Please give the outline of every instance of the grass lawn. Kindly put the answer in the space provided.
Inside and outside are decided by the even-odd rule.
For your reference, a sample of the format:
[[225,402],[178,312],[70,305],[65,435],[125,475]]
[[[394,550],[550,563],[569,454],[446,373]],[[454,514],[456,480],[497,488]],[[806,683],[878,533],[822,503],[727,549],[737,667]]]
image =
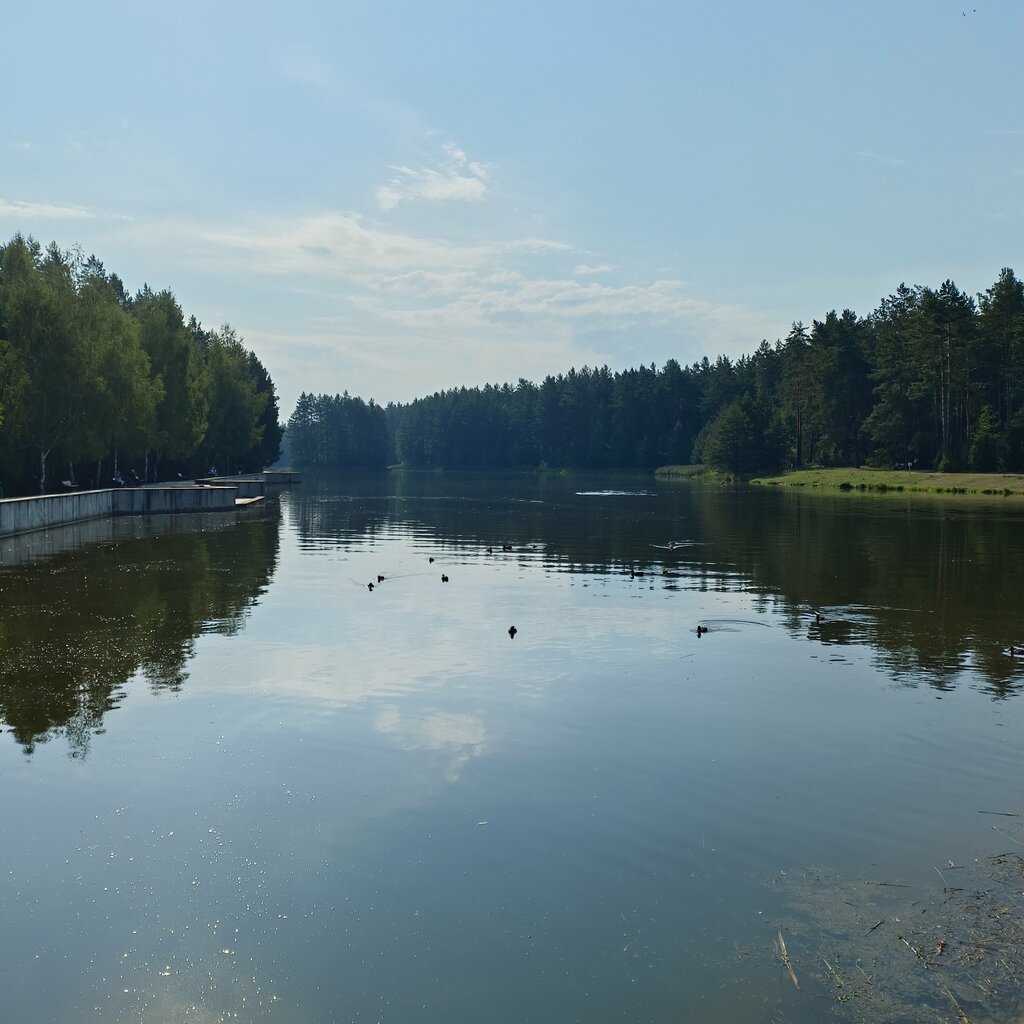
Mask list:
[[666,479],[689,480],[702,480],[716,482],[733,479],[727,475],[718,472],[700,464],[691,465],[669,465],[658,467],[655,471],[655,476]]
[[776,476],[755,478],[750,483],[763,485],[811,488],[848,491],[903,492],[923,493],[1024,496],[1024,475],[993,473],[944,473],[915,470],[905,471],[858,468],[832,468],[796,471]]

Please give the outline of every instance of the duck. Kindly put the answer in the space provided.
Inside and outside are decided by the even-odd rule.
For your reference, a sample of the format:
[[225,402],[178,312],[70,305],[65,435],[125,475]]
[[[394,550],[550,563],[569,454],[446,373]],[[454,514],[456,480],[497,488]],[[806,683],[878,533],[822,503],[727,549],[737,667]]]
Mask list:
[[374,589],[374,584],[375,583],[371,582],[366,585],[368,589],[371,593]]
[[511,544],[502,544],[501,550],[504,552],[511,552],[513,549]]
[[443,574],[441,576],[441,583],[445,583],[449,582],[449,578],[447,575]]
[[513,640],[518,631],[515,625],[511,625],[508,630],[508,634]]
[[377,577],[377,584],[381,583],[385,581],[385,577],[382,575],[378,574]]
[[428,560],[428,564],[433,564],[435,560],[433,556],[430,556]]
[[699,638],[709,630],[707,626],[698,625],[696,631],[698,638]]

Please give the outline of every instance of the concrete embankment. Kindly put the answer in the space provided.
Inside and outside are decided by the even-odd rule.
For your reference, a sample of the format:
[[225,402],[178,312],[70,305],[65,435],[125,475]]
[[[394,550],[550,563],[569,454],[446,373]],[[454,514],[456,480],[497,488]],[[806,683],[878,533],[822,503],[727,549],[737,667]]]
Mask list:
[[[99,544],[157,536],[168,537],[181,532],[188,533],[197,529],[198,514],[139,516],[128,515],[110,516],[4,536],[0,536],[0,567],[8,569]],[[238,522],[244,507],[236,506],[236,513],[205,517],[206,529],[230,529]]]
[[247,506],[262,498],[265,488],[262,480],[255,477],[242,482],[219,482],[215,485],[155,486],[98,490],[0,500],[0,537],[47,529],[90,520],[117,516],[225,511]]

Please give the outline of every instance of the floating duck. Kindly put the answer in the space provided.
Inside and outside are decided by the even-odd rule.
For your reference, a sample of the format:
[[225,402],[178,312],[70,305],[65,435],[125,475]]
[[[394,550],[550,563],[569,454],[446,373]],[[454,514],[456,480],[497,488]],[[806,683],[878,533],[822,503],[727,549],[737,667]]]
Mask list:
[[449,578],[447,575],[443,574],[441,576],[441,583],[445,583],[449,582]]
[[510,552],[513,550],[511,544],[502,544],[501,550],[504,552]]
[[382,575],[378,574],[377,579],[377,583],[381,583],[385,581],[385,577]]
[[518,631],[516,627],[513,625],[508,628],[508,633],[511,639],[514,639],[516,634]]
[[372,592],[374,589],[374,584],[375,583],[371,582],[367,584],[367,586],[368,590]]
[[704,626],[698,625],[696,631],[698,638],[699,638],[708,631],[708,627]]
[[435,560],[433,556],[430,556],[428,562],[429,560],[429,564],[433,564]]

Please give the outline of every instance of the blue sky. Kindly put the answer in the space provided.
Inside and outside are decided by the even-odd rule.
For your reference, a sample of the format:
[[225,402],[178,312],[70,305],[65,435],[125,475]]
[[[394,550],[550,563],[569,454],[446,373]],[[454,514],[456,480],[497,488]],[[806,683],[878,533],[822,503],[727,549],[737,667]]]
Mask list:
[[453,386],[534,379],[585,365],[628,366],[746,352],[838,307],[868,313],[901,282],[937,285],[948,276],[972,294],[991,285],[1005,265],[1024,275],[1024,3],[1010,0],[969,8],[942,0],[862,2],[403,3],[61,2],[5,10],[0,40],[5,99],[0,108],[0,239],[21,232],[97,255],[131,287],[169,288],[207,327],[230,321],[269,368],[287,415],[300,391],[348,391],[386,404]]

